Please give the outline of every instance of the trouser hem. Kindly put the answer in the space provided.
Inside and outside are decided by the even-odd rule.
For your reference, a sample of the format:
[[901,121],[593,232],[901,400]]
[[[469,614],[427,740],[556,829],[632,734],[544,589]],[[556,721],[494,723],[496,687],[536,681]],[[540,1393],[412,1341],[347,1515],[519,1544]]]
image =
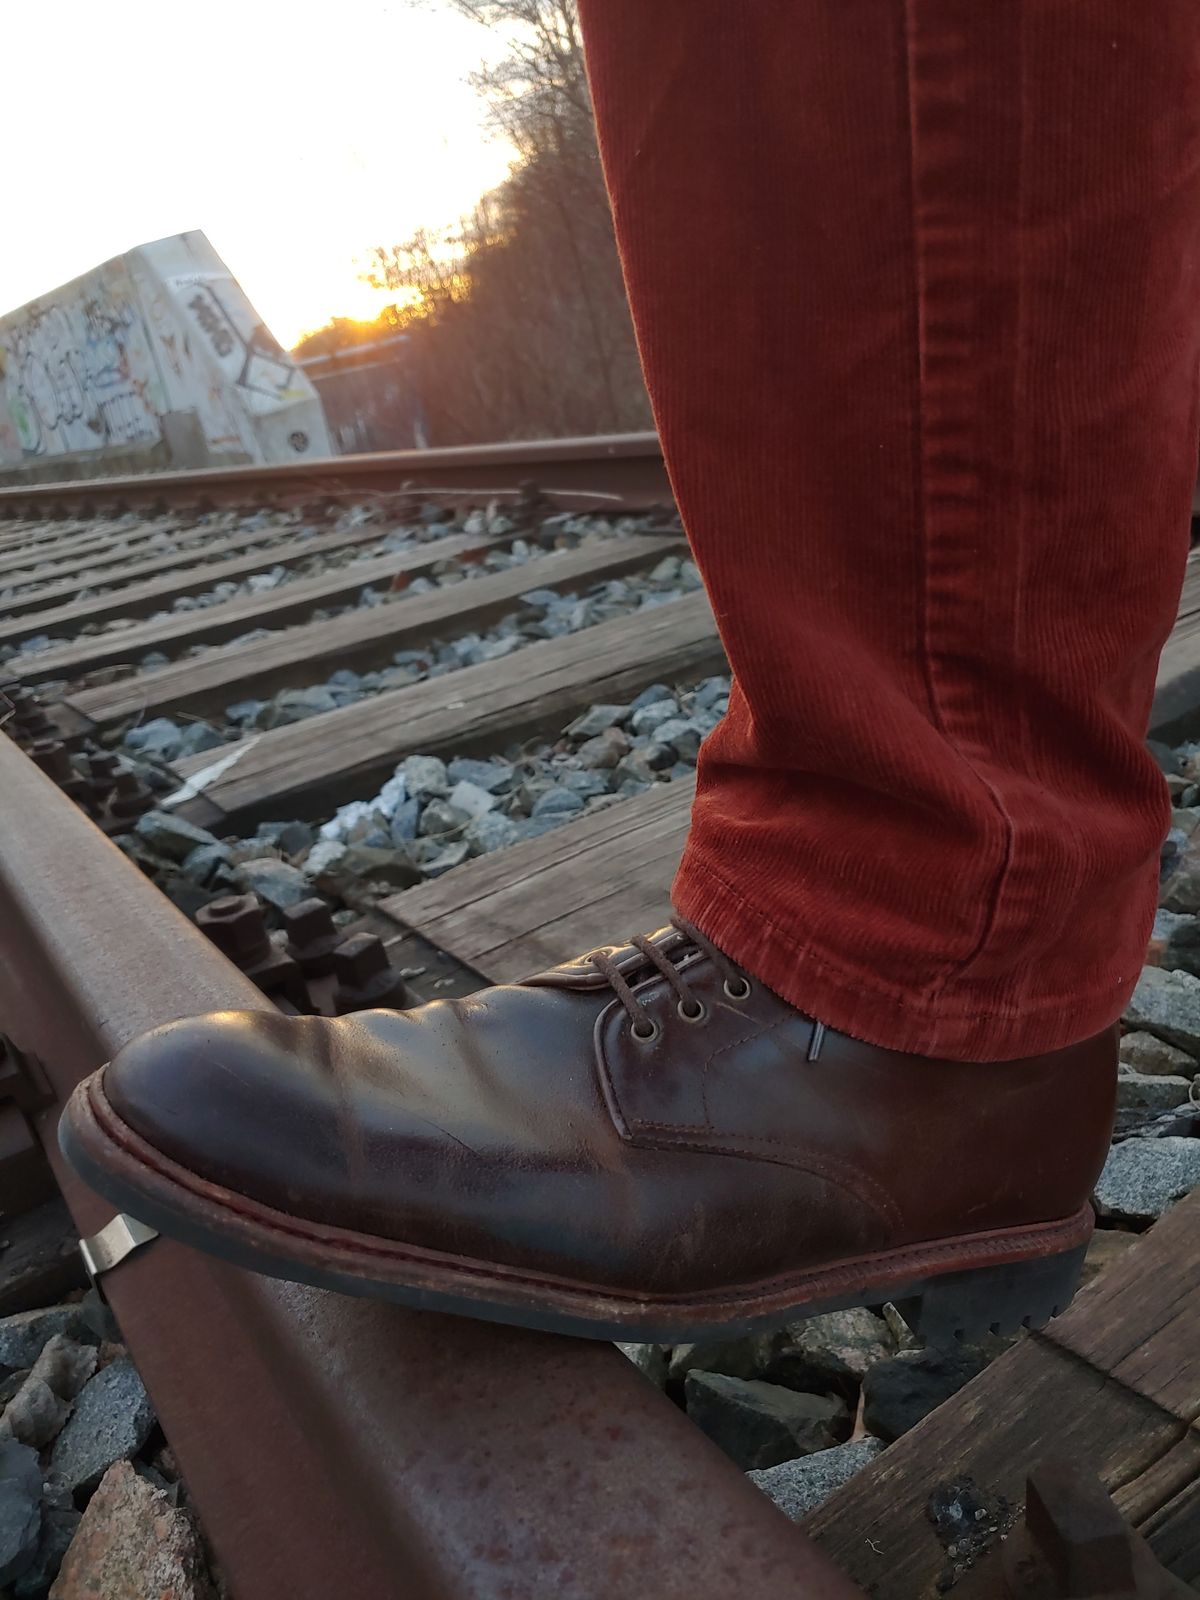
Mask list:
[[802,945],[743,891],[735,888],[690,844],[672,888],[675,908],[752,976],[799,1010],[839,1032],[890,1050],[946,1059],[1001,1063],[1065,1048],[1100,1033],[1118,1019],[1128,1003],[1137,976],[1116,979],[1100,993],[1027,995],[1027,974],[1015,975],[1005,997],[1005,985],[988,984],[986,996],[966,982],[940,985],[936,994],[924,995],[888,981],[882,974],[858,967],[811,937]]

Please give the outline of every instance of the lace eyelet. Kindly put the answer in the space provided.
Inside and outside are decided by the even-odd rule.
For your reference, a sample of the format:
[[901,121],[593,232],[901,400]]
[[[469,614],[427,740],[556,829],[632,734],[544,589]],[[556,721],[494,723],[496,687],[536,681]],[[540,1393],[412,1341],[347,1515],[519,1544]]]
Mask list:
[[657,1021],[652,1018],[647,1018],[647,1025],[645,1029],[640,1028],[638,1024],[631,1024],[630,1031],[631,1036],[638,1042],[642,1044],[650,1044],[657,1040],[661,1032],[661,1028]]
[[676,1006],[677,1013],[681,1020],[690,1024],[699,1024],[706,1020],[708,1013],[708,1008],[700,1001],[695,1002],[695,1010],[690,1011],[685,1008],[685,1003],[681,1001]]
[[727,978],[723,983],[723,989],[726,996],[730,999],[736,1001],[743,1001],[750,997],[752,986],[749,980],[743,977],[739,980],[741,988],[735,988]]

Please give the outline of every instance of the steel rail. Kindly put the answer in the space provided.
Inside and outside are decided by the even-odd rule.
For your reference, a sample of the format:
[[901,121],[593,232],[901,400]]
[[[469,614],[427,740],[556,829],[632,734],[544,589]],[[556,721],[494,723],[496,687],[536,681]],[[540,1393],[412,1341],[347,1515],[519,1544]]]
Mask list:
[[[254,1277],[158,1238],[105,1275],[104,1285],[238,1600],[324,1600],[341,1593],[363,1600],[542,1600],[719,1600],[738,1593],[782,1600],[850,1600],[861,1593],[614,1349],[359,1301]],[[21,1051],[37,1057],[61,1105],[77,1081],[138,1031],[199,1010],[261,1008],[268,1003],[9,740],[0,737],[0,1025]],[[91,1234],[109,1220],[108,1208],[65,1169],[57,1155],[54,1109],[41,1114],[39,1128],[81,1233]]]
[[0,487],[0,517],[86,516],[156,506],[166,507],[311,495],[349,496],[397,493],[410,487],[439,498],[480,500],[518,496],[530,482],[566,507],[599,509],[671,501],[671,490],[656,433],[647,432],[423,450],[383,452],[335,457],[313,462],[263,464]]

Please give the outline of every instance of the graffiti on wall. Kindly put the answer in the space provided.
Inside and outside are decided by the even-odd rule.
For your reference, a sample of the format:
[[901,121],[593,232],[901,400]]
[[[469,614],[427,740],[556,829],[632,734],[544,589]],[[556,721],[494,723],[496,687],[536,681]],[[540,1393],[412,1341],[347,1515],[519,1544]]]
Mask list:
[[[153,361],[132,289],[119,273],[110,271],[104,284],[88,283],[70,287],[27,307],[0,327],[0,419],[7,410],[8,453],[25,457],[152,442],[160,437],[161,396]],[[0,433],[0,456],[4,455],[5,437]]]
[[[0,468],[37,466],[43,457],[114,454],[150,448],[156,461],[173,461],[177,451],[189,455],[188,465],[236,460],[283,460],[298,454],[325,455],[332,449],[319,399],[311,383],[269,332],[242,289],[203,233],[192,231],[144,244],[0,319]],[[189,419],[166,427],[164,418]]]
[[[171,285],[229,380],[246,393],[247,402],[259,410],[264,402],[271,406],[306,397],[308,391],[295,363],[261,321],[238,316],[218,279],[209,273],[176,278]],[[237,310],[251,309],[242,295]],[[258,403],[255,407],[249,397],[257,397]]]
[[171,409],[195,410],[208,448],[218,456],[227,452],[252,451],[252,441],[220,376],[204,360],[189,331],[179,317],[176,298],[135,259],[134,274],[152,343],[159,362]]

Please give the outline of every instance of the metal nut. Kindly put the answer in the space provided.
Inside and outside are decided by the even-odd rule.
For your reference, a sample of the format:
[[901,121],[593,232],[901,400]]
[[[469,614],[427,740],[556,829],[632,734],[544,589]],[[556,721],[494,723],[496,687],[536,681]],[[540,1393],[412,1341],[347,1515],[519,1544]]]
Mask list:
[[334,968],[334,950],[340,936],[328,906],[324,901],[314,897],[282,910],[282,918],[287,934],[288,950],[307,976],[317,977],[327,975]]
[[337,933],[329,906],[321,899],[314,897],[285,908],[282,913],[282,920],[289,936],[289,941],[299,946],[307,945],[316,939],[324,938]]
[[137,817],[153,807],[153,797],[134,772],[120,771],[115,778],[113,788],[114,792],[109,804],[110,813],[116,820],[127,820]]
[[239,966],[251,965],[271,952],[262,909],[256,897],[250,893],[238,896],[232,895],[221,897],[200,908],[195,915],[195,921],[214,945]]
[[65,747],[60,741],[52,739],[40,739],[35,742],[30,753],[36,765],[57,783],[63,783],[72,778],[73,772]]
[[389,963],[384,945],[377,935],[365,932],[345,938],[333,952],[333,969],[341,985],[351,990],[363,990],[378,976],[389,971]]
[[1051,1459],[1028,1473],[1025,1522],[1012,1531],[1002,1548],[1001,1564],[1008,1594],[1018,1600],[1165,1600],[1184,1600],[1190,1589],[1159,1564],[1147,1542],[1124,1519],[1096,1476],[1068,1460]]

